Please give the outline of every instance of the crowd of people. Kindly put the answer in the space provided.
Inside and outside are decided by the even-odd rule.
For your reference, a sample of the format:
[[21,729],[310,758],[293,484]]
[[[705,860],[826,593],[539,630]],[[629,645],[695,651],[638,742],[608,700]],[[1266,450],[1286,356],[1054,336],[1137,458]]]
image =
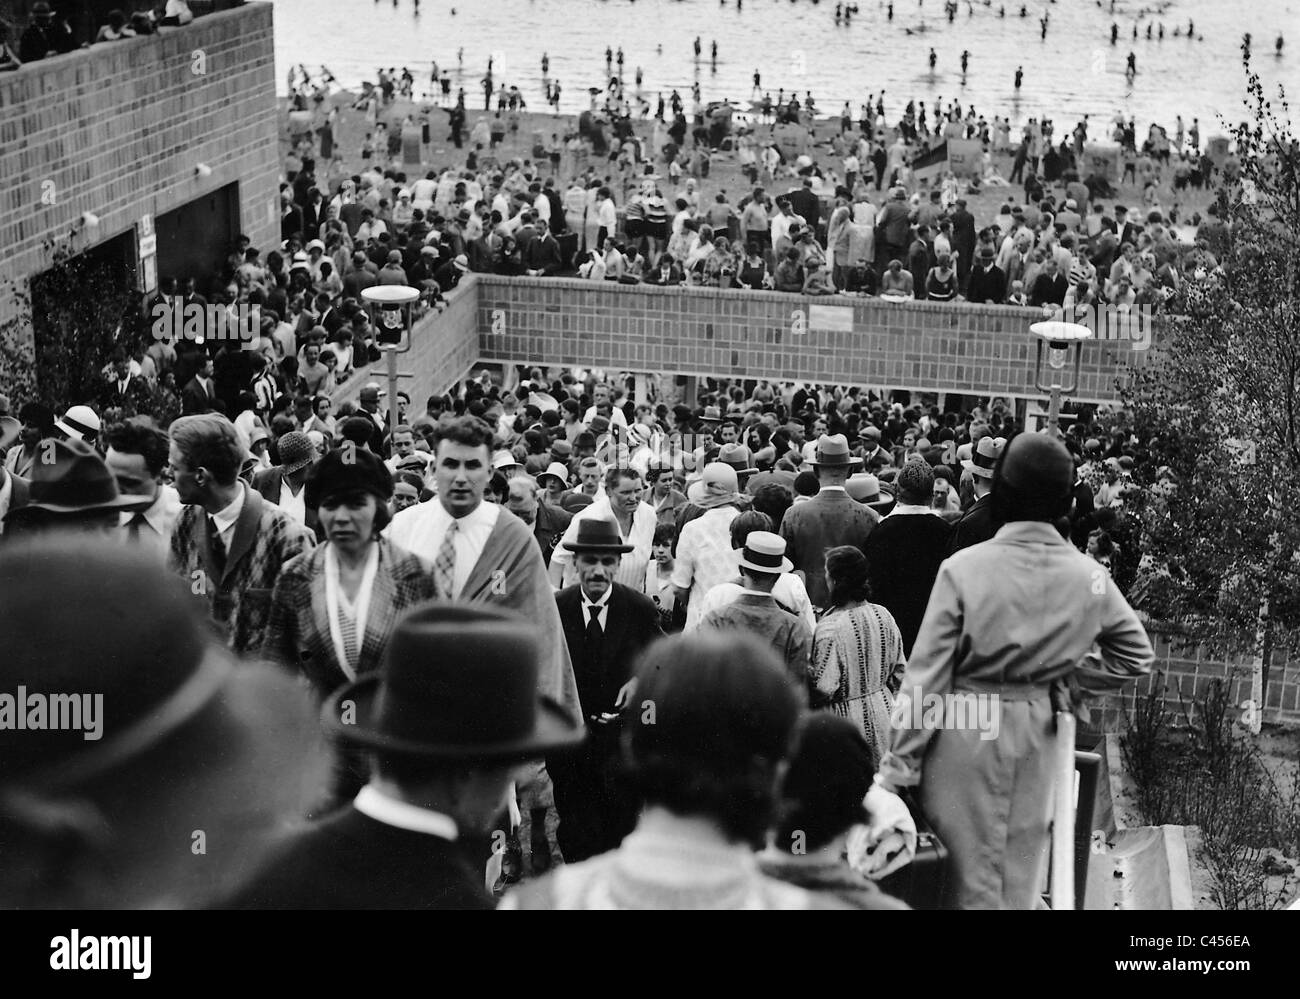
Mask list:
[[[957,102],[908,102],[895,126],[886,126],[883,94],[871,94],[856,118],[847,102],[825,149],[795,156],[783,151],[774,128],[792,123],[813,129],[813,95],[767,94],[757,107],[760,124],[731,126],[729,114],[704,104],[696,82],[689,107],[677,91],[659,98],[650,140],[638,136],[620,72],[565,135],[537,133],[530,157],[499,158],[499,143],[518,128],[517,88],[499,87],[497,114],[476,120],[464,169],[443,167],[412,181],[402,163],[402,134],[414,119],[390,130],[378,119],[363,148],[366,174],[345,176],[333,134],[336,111],[326,114],[319,130],[322,157],[333,159],[318,198],[299,205],[303,218],[287,209],[285,235],[330,240],[321,208],[345,203],[364,185],[377,226],[399,234],[415,220],[417,232],[448,229],[466,272],[572,277],[629,284],[642,283],[1022,305],[1081,315],[1098,305],[1156,310],[1186,284],[1214,280],[1226,228],[1213,214],[1183,213],[1179,193],[1234,180],[1234,159],[1218,164],[1201,141],[1199,121],[1172,133],[1154,123],[1140,143],[1135,120],[1116,119],[1111,135],[1120,149],[1118,180],[1142,188],[1133,207],[1123,204],[1109,179],[1082,169],[1088,120],[1058,139],[1053,121],[1029,119],[1014,143],[1009,118],[989,120]],[[961,181],[949,170],[933,171],[919,165],[948,138],[970,138],[983,144],[983,167]],[[711,162],[732,152],[750,188],[737,199],[709,182]],[[993,216],[978,221],[968,206],[971,195],[1023,183],[1023,195],[1008,194]],[[295,107],[326,100],[328,80],[313,84],[300,67]],[[467,124],[463,89],[449,112],[457,149]],[[309,134],[291,159],[291,175],[317,151]],[[1011,178],[1004,181],[994,165],[994,155],[1013,155]],[[393,102],[392,85],[374,95],[375,109]],[[354,211],[345,228],[355,240],[362,225]],[[1162,207],[1160,191],[1170,186],[1175,204]],[[643,119],[651,114],[650,101],[639,100]],[[408,267],[419,246],[408,239]]]
[[[100,567],[111,575],[136,557],[177,577],[228,655],[270,663],[312,692],[339,743],[299,831],[252,881],[224,901],[235,906],[480,905],[527,873],[507,906],[896,906],[871,881],[905,863],[914,821],[898,793],[908,788],[955,854],[946,903],[964,907],[1032,906],[1046,828],[1032,822],[1006,851],[988,849],[990,803],[957,789],[972,773],[924,761],[928,738],[892,718],[901,690],[939,690],[1011,675],[1035,705],[1062,684],[1096,641],[1104,667],[1087,671],[1085,688],[1104,691],[1145,670],[1151,651],[1120,580],[1135,564],[1141,526],[1123,509],[1140,449],[1083,421],[1059,441],[1020,430],[1001,404],[959,414],[883,401],[853,387],[714,382],[693,407],[631,399],[626,382],[581,371],[506,370],[504,384],[485,369],[393,427],[379,414],[380,387],[362,388],[357,413],[330,424],[300,395],[265,427],[253,407],[232,422],[212,403],[164,425],[144,413],[105,420],[87,404],[57,414],[27,402],[14,421],[3,398],[0,567],[30,552],[112,538]],[[996,641],[998,612],[1051,592],[1041,574],[1100,588],[1096,615],[1046,605],[1033,615],[1053,653],[1019,658]],[[538,697],[537,717],[476,721],[506,687]],[[419,829],[445,839],[462,823],[470,859],[449,849],[426,855],[393,829]],[[477,838],[512,828],[533,846],[526,866]],[[1051,780],[1038,772],[1008,806],[1032,812]],[[375,705],[360,725],[329,722],[341,703]],[[976,622],[960,591],[979,586],[989,618]],[[978,655],[956,652],[964,605]],[[367,837],[392,847],[352,867]],[[816,841],[790,850],[789,829],[802,829]],[[554,845],[546,845],[547,815],[559,816]],[[784,800],[773,779],[790,762]],[[736,761],[763,758],[761,773]]]
[[0,18],[0,71],[15,70],[25,63],[31,63],[73,51],[80,47],[158,33],[160,28],[183,26],[192,22],[195,17],[186,0],[171,0],[143,10],[134,9],[129,16],[120,9],[111,10],[92,38],[78,39],[77,32],[65,17],[55,10],[47,0],[38,0],[32,5],[29,22],[19,35],[17,52],[8,43],[10,25]]

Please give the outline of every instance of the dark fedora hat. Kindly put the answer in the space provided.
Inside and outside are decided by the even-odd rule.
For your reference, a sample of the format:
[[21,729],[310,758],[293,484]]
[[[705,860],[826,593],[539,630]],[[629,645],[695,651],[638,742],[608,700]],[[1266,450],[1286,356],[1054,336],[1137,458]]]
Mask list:
[[576,539],[571,542],[562,542],[562,547],[574,553],[624,554],[634,550],[634,546],[623,542],[617,526],[612,520],[602,518],[588,517],[579,522]]
[[77,440],[61,440],[47,437],[38,444],[39,459],[32,466],[29,503],[11,512],[6,517],[26,517],[36,510],[58,515],[72,515],[110,510],[132,512],[144,510],[153,504],[155,498],[120,494],[116,480],[101,457],[89,445]]
[[[580,743],[584,735],[582,726],[553,701],[537,693],[540,651],[535,628],[520,616],[505,611],[461,603],[434,603],[417,607],[398,622],[381,669],[345,685],[328,698],[322,710],[322,722],[328,735],[379,751],[433,760],[480,762],[503,762],[529,760]],[[355,717],[345,718],[343,708],[348,701],[355,705]]]
[[850,468],[862,464],[862,459],[852,456],[847,439],[843,434],[821,436],[817,443],[814,456],[808,463],[813,466]]

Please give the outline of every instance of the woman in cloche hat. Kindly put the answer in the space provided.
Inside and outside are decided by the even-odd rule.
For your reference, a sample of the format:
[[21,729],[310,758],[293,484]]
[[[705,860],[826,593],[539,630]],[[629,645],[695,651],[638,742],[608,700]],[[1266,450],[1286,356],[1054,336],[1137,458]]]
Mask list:
[[[392,478],[381,459],[364,449],[346,445],[328,454],[313,467],[305,488],[307,508],[317,510],[326,542],[288,561],[279,575],[273,595],[263,655],[289,670],[305,677],[318,697],[323,698],[344,683],[378,669],[398,618],[410,607],[436,596],[431,569],[422,560],[379,535],[390,519],[388,503],[393,491]],[[355,794],[367,778],[363,756],[355,753],[340,760],[335,772],[334,799],[340,802]]]

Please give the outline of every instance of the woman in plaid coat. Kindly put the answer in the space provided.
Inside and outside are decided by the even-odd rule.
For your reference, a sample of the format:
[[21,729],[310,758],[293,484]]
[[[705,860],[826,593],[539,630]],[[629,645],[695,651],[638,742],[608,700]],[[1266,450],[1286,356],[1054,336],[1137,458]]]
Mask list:
[[[344,448],[327,454],[313,469],[306,485],[306,507],[317,510],[326,538],[325,543],[290,560],[284,566],[274,587],[263,657],[303,677],[321,700],[342,684],[379,668],[398,619],[410,608],[436,596],[430,565],[379,535],[389,520],[388,502],[393,491],[391,475],[378,457],[363,449]],[[335,772],[334,797],[338,804],[349,799],[367,780],[364,754],[342,754]]]

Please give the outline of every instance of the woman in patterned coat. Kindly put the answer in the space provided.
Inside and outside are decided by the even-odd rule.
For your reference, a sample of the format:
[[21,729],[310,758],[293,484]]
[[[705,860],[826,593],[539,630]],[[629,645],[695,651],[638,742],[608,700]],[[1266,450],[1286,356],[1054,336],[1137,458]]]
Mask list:
[[[321,700],[342,684],[379,668],[396,622],[408,608],[436,597],[431,567],[421,559],[379,536],[389,520],[387,504],[393,489],[390,473],[378,457],[363,449],[345,448],[329,452],[312,470],[306,485],[306,507],[318,511],[326,542],[286,562],[275,585],[262,656],[302,677]],[[365,754],[340,755],[333,780],[333,803],[344,804],[366,782]]]
[[822,706],[849,719],[860,729],[872,751],[872,766],[878,767],[890,744],[890,716],[905,666],[902,639],[895,622],[885,607],[869,602],[868,565],[861,551],[852,545],[832,548],[825,556],[830,608],[816,626],[810,683],[829,701]]

